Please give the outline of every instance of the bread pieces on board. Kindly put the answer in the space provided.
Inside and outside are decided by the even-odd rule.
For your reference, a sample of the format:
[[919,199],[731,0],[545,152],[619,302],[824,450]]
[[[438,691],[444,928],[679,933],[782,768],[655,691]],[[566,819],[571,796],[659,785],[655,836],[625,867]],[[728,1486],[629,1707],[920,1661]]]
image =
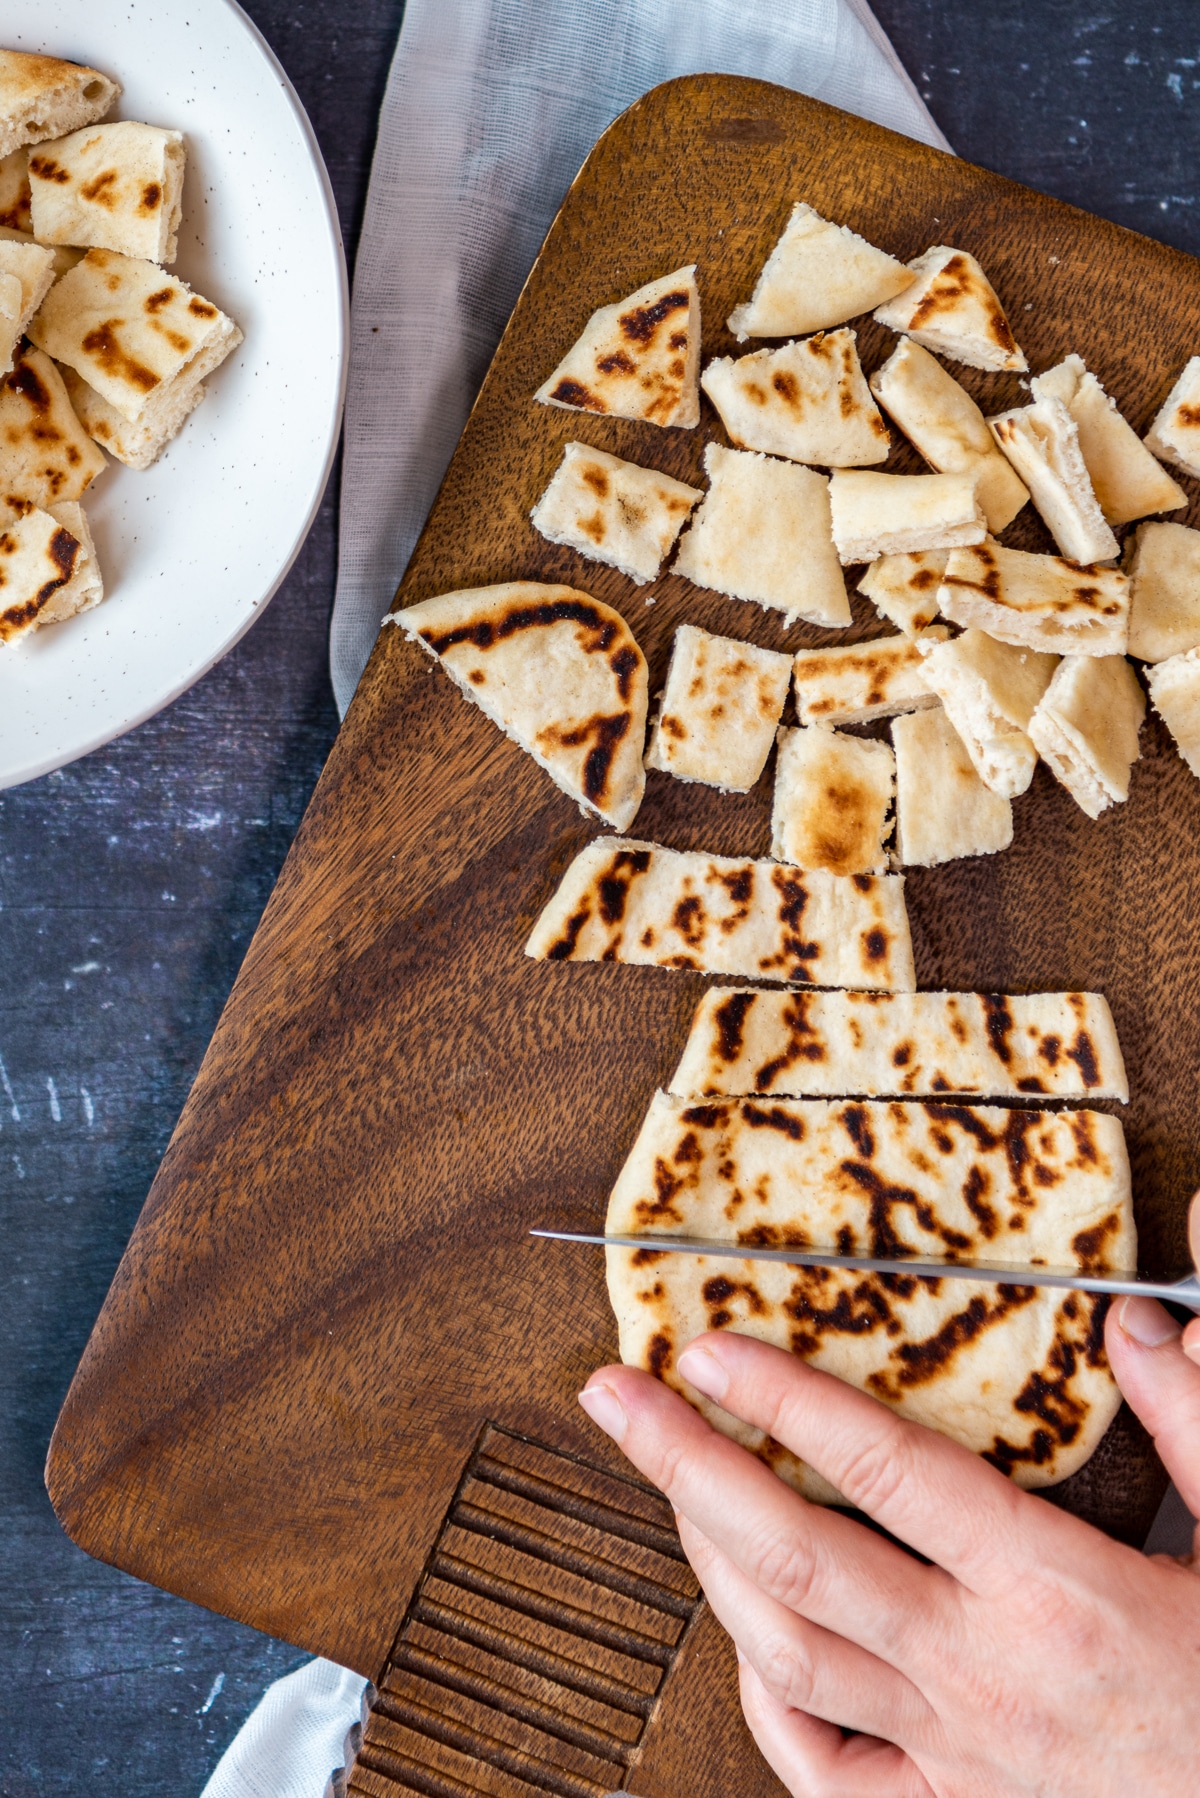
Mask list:
[[925,682],[920,643],[939,641],[946,633],[944,627],[934,627],[923,640],[895,634],[849,645],[796,652],[793,664],[796,713],[801,724],[862,724],[897,713],[937,705],[938,699]]
[[1200,354],[1188,361],[1148,431],[1145,440],[1146,447],[1158,457],[1200,478]]
[[947,246],[933,246],[909,264],[915,280],[898,297],[875,310],[876,321],[911,338],[928,350],[982,370],[1024,372],[1028,365],[1015,340],[1000,301],[978,261],[970,253]]
[[788,223],[761,272],[750,300],[734,308],[727,327],[738,338],[799,336],[837,326],[891,299],[912,283],[912,271],[847,228],[825,220],[810,206],[802,202],[794,204]]
[[655,470],[639,466],[580,442],[567,442],[560,465],[530,515],[535,528],[546,540],[572,547],[587,558],[617,567],[640,585],[656,578],[690,511],[702,497],[701,491]]
[[893,475],[859,470],[835,469],[830,478],[830,500],[834,543],[842,565],[873,561],[882,556],[950,548],[982,542],[987,530],[985,516],[977,498],[974,474]]
[[1172,522],[1149,522],[1141,524],[1127,546],[1130,587],[1130,612],[1128,654],[1154,664],[1200,645],[1200,531]]
[[1118,543],[1102,511],[1083,456],[1077,426],[1063,402],[1047,393],[1033,404],[998,415],[989,422],[997,442],[1028,488],[1034,503],[1064,556],[1080,564],[1098,563],[1118,555]]
[[1038,757],[1028,733],[1029,721],[1058,664],[1055,656],[1005,644],[972,627],[958,637],[932,646],[925,653],[923,667],[924,680],[939,697],[981,780],[993,792],[1010,799],[1029,789]]
[[693,263],[650,282],[624,298],[596,310],[579,337],[534,397],[541,404],[640,420],[664,427],[694,428],[700,417],[698,380],[701,339],[700,300]]
[[870,599],[882,617],[910,636],[918,636],[939,616],[937,596],[949,555],[945,549],[881,556],[872,562],[859,582],[857,590]]
[[1059,364],[1035,378],[1030,385],[1035,401],[1047,397],[1057,399],[1065,406],[1077,428],[1080,451],[1105,520],[1111,525],[1126,523],[1150,514],[1170,511],[1187,504],[1187,495],[1144,445],[1095,376],[1077,354],[1070,354]]
[[1053,653],[1103,656],[1126,653],[1129,624],[1129,580],[1118,569],[1081,567],[1062,558],[1009,549],[989,538],[982,544],[951,552],[937,597],[942,615],[963,627],[976,626],[1001,641]]
[[999,852],[1009,847],[1013,834],[1011,801],[984,786],[962,741],[941,705],[897,718],[891,726],[897,777],[897,855],[901,865],[932,866],[956,859]]
[[738,357],[712,359],[704,369],[700,383],[718,412],[733,445],[801,462],[840,468],[874,464],[886,459],[891,442],[858,361],[855,332],[843,328]]
[[773,800],[771,854],[776,860],[841,876],[881,873],[890,865],[884,842],[888,835],[895,787],[895,761],[888,743],[850,736],[820,725],[780,731]]
[[1167,726],[1181,755],[1193,774],[1200,778],[1200,648],[1174,655],[1149,669],[1148,682],[1152,703]]

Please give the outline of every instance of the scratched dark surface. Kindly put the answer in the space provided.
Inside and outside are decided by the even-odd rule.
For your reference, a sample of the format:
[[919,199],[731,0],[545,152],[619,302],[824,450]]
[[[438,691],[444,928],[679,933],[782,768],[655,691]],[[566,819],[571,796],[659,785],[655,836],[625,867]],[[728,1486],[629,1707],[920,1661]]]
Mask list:
[[[177,705],[121,741],[56,775],[0,796],[0,1237],[4,1245],[0,1346],[0,1795],[121,1793],[123,1798],[194,1794],[265,1685],[302,1659],[295,1651],[89,1561],[58,1531],[40,1482],[46,1442],[71,1373],[337,725],[325,664],[335,565],[336,482],[294,572],[251,635]],[[1200,250],[1200,199],[1194,155],[1200,118],[1200,15],[1191,0],[1160,6],[1129,0],[1090,9],[1073,0],[995,0],[989,8],[947,8],[938,0],[877,0],[876,12],[952,144],[967,157],[1197,254]],[[307,105],[330,168],[350,251],[362,212],[374,124],[403,0],[251,0],[248,9],[275,48]]]

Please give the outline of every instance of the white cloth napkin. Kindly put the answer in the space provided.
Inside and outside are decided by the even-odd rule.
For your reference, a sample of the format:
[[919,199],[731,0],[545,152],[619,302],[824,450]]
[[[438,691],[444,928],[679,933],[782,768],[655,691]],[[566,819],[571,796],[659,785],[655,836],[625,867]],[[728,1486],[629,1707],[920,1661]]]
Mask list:
[[864,0],[408,0],[382,112],[354,280],[349,381],[345,417],[338,579],[331,631],[331,674],[339,711],[344,714],[515,300],[564,194],[597,137],[624,108],[663,79],[696,72],[742,73],[789,86],[938,147],[948,147]]
[[365,1679],[324,1659],[314,1659],[272,1684],[237,1734],[206,1783],[201,1798],[321,1798],[332,1772],[343,1766],[345,1734],[358,1719]]

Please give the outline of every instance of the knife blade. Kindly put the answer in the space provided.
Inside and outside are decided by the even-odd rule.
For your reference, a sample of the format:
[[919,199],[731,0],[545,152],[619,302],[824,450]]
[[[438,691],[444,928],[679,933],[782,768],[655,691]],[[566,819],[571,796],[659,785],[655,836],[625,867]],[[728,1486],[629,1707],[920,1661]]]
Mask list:
[[1120,1295],[1138,1295],[1168,1300],[1200,1312],[1200,1279],[1194,1271],[1175,1281],[1162,1281],[1131,1271],[1092,1273],[1077,1268],[990,1263],[923,1255],[892,1257],[844,1255],[824,1249],[764,1246],[659,1234],[628,1235],[574,1232],[535,1227],[528,1232],[532,1237],[576,1244],[643,1249],[726,1259],[763,1261],[802,1267],[821,1267],[932,1278],[962,1279],[1004,1285],[1034,1286]]

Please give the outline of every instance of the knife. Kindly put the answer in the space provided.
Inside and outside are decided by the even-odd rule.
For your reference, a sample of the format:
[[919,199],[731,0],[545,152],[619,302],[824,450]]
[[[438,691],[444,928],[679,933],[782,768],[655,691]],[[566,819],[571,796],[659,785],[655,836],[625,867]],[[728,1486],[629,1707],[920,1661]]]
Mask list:
[[773,1262],[790,1266],[839,1268],[859,1272],[898,1274],[927,1278],[963,1279],[997,1284],[1069,1289],[1115,1295],[1141,1295],[1175,1302],[1200,1313],[1200,1279],[1194,1271],[1175,1282],[1156,1280],[1132,1270],[1093,1274],[1076,1268],[991,1263],[918,1255],[894,1257],[844,1255],[822,1249],[778,1248],[662,1234],[608,1235],[564,1231],[538,1227],[529,1230],[532,1237],[579,1244],[641,1249],[728,1259]]

